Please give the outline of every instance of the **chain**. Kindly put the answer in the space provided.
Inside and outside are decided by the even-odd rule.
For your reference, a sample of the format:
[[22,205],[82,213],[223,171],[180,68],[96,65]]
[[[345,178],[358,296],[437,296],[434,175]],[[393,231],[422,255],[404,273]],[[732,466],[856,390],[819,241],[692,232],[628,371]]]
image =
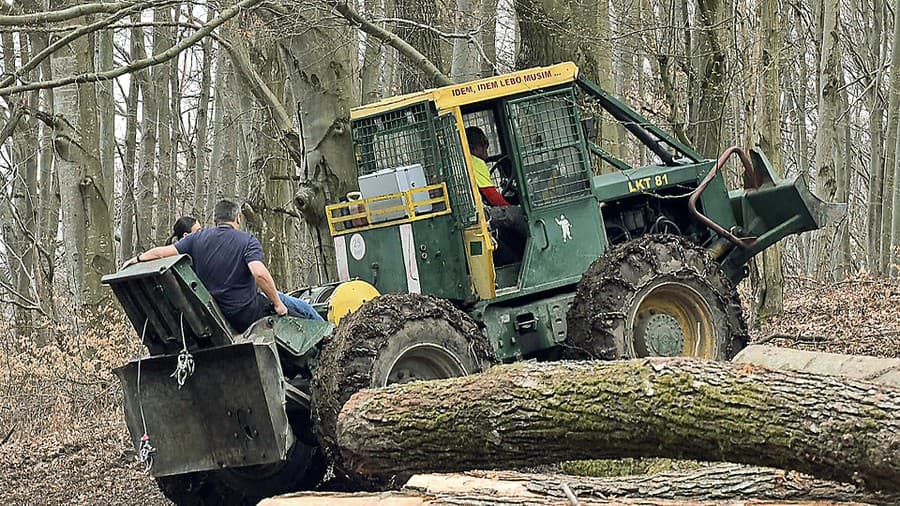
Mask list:
[[180,327],[183,345],[183,349],[178,354],[176,369],[169,377],[175,377],[178,384],[179,389],[181,389],[188,378],[194,373],[195,367],[194,358],[188,350],[186,343],[186,339],[184,331],[183,320],[183,313],[180,314]]
[[[143,433],[136,458],[144,467],[145,472],[149,472],[153,464],[153,456],[157,451],[150,443],[150,439],[148,434],[144,412],[141,399],[141,367],[142,359],[138,357],[137,366],[137,397],[141,418]],[[141,335],[141,344],[144,345],[146,332],[147,328],[148,320],[145,321]]]

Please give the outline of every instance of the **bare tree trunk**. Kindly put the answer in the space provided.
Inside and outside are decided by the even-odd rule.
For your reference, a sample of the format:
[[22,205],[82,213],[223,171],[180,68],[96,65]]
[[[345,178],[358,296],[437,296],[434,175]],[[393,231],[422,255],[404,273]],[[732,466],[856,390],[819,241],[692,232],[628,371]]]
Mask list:
[[[157,211],[154,244],[163,244],[166,239],[172,232],[171,224],[173,220],[172,211],[174,204],[173,184],[171,170],[173,159],[173,149],[171,123],[170,89],[169,88],[170,78],[169,63],[153,67],[150,76],[151,84],[154,88],[157,110],[158,159],[157,168],[157,183],[158,187],[157,202]],[[153,54],[160,54],[172,46],[172,32],[170,28],[158,25],[154,29],[153,40]],[[154,8],[154,21],[161,23],[171,23],[171,9],[167,7]]]
[[[4,236],[7,261],[16,293],[13,299],[24,299],[29,303],[24,306],[17,306],[15,312],[15,328],[23,343],[30,343],[32,338],[33,313],[26,306],[36,301],[35,279],[37,246],[35,206],[38,197],[37,178],[37,126],[35,121],[21,109],[24,105],[35,111],[38,106],[37,93],[23,98],[26,102],[22,104],[6,99],[7,106],[16,123],[11,135],[10,161],[14,169],[11,173],[11,196],[3,194],[3,206],[9,206],[8,220],[4,224]],[[6,69],[15,69],[15,41],[12,33],[2,33],[4,65]],[[28,42],[24,35],[18,35],[19,56],[26,61],[29,57]],[[36,77],[32,71],[28,78]]]
[[[303,167],[296,167],[302,180],[294,198],[295,205],[311,233],[315,265],[308,265],[306,282],[322,282],[336,278],[334,251],[324,214],[324,205],[337,201],[357,186],[355,163],[350,137],[349,110],[359,99],[353,95],[352,78],[355,68],[352,50],[326,50],[329,37],[346,37],[346,28],[339,26],[320,26],[311,30],[303,37],[292,37],[281,41],[281,51],[288,77],[286,90],[293,99],[287,102],[297,104],[302,125],[303,145],[306,149]],[[308,74],[316,76],[320,86],[310,86],[309,80],[299,78],[304,70]]]
[[[56,315],[56,308],[54,297],[57,292],[54,288],[56,265],[57,239],[59,231],[60,215],[60,203],[59,182],[54,165],[54,158],[51,126],[41,123],[38,160],[40,188],[40,203],[38,221],[39,233],[38,238],[40,259],[36,267],[36,279],[42,304],[47,314]],[[31,33],[32,49],[36,54],[48,46],[47,35],[42,33]],[[48,57],[39,67],[41,80],[52,80],[51,61]],[[54,111],[53,91],[48,89],[40,92],[46,110]],[[49,335],[43,334],[41,339],[49,342]]]
[[[778,0],[760,0],[758,7],[758,18],[760,22],[760,57],[761,85],[757,97],[759,124],[757,135],[757,143],[767,155],[776,171],[782,171],[781,154],[780,71],[781,39],[779,29]],[[759,273],[753,302],[751,322],[762,325],[769,317],[782,315],[783,311],[783,286],[782,253],[781,244],[777,243],[766,250],[758,257],[757,264]]]
[[[137,149],[137,142],[136,133],[137,129],[140,86],[138,76],[132,76],[129,80],[129,89],[125,107],[126,111],[126,120],[124,141],[123,174],[122,196],[120,212],[121,226],[121,249],[123,258],[128,258],[140,252],[136,250],[134,230],[136,205],[135,196],[135,165]],[[138,54],[138,48],[135,39],[135,31],[131,32],[131,46],[132,54]]]
[[[155,173],[157,136],[157,98],[151,69],[147,69],[132,75],[140,81],[141,96],[140,157],[138,170],[136,236],[136,247],[139,252],[144,251],[153,246],[153,214],[155,198],[156,177]],[[134,47],[137,51],[131,58],[142,58],[146,57],[144,29],[138,28],[133,28],[132,33]],[[133,16],[132,21],[136,23],[140,21],[139,16]]]
[[[389,63],[383,59],[383,49],[388,48],[381,41],[370,35],[365,35],[365,44],[363,54],[363,62],[360,69],[361,89],[361,101],[363,105],[375,102],[385,96],[382,92],[382,71]],[[365,13],[368,18],[375,18],[384,17],[384,11],[381,0],[365,0]]]
[[480,76],[484,77],[491,76],[496,74],[497,55],[496,40],[496,31],[498,12],[498,0],[481,0],[482,7],[482,11],[486,20],[481,28],[480,39],[484,55],[488,61],[481,60],[480,69]]
[[[54,148],[59,171],[64,243],[72,275],[72,283],[78,302],[91,309],[97,309],[108,297],[108,292],[100,284],[101,276],[115,270],[115,262],[110,211],[111,189],[105,187],[103,174],[97,154],[99,150],[99,136],[95,85],[88,83],[79,85],[74,84],[58,87],[53,90],[56,116],[49,120],[53,127]],[[52,56],[53,74],[60,75],[91,72],[94,67],[94,35],[88,35],[70,44],[72,52],[57,52]]]
[[[466,82],[477,78],[481,69],[481,59],[478,49],[472,39],[455,38],[453,42],[450,66],[450,77],[454,83]],[[477,32],[473,35],[475,41],[479,41],[483,28],[478,25],[485,23],[484,18],[493,19],[493,13],[482,11],[481,0],[455,0],[455,8],[453,14],[456,18],[454,23],[455,31],[460,34],[474,31],[477,27]]]
[[882,218],[880,226],[881,247],[878,253],[882,273],[886,276],[890,274],[890,265],[892,234],[893,196],[897,191],[895,176],[898,170],[898,163],[900,152],[900,23],[894,23],[890,83],[890,94],[888,112],[888,128],[886,140],[886,160],[884,168],[883,195],[881,214]]
[[[202,47],[203,53],[201,67],[200,93],[198,101],[198,109],[196,125],[196,135],[194,179],[193,213],[200,221],[205,221],[207,207],[206,202],[209,189],[207,154],[208,132],[208,114],[210,103],[211,69],[212,63],[212,38],[207,37],[204,41]],[[207,9],[207,22],[214,17],[213,9]]]
[[[232,65],[225,51],[220,46],[216,62],[215,90],[213,121],[213,144],[210,161],[210,181],[207,214],[211,216],[214,204],[221,199],[234,199],[236,192],[236,175],[237,165],[236,156],[237,134],[236,117],[240,107],[235,91],[236,79]],[[223,31],[223,38],[229,39],[234,28],[230,26]]]
[[[440,47],[440,40],[434,32],[422,27],[430,25],[438,14],[437,6],[435,2],[415,0],[394,0],[395,11],[393,17],[406,19],[422,26],[414,26],[402,23],[395,26],[393,32],[416,49],[445,73]],[[401,92],[407,93],[433,87],[442,85],[408,62],[403,62],[400,67],[401,79]]]
[[[838,95],[840,83],[839,40],[840,29],[839,12],[839,0],[822,0],[823,12],[822,45],[818,71],[819,93],[818,103],[819,117],[816,138],[817,193],[819,197],[828,202],[833,202],[837,195],[836,164],[837,122]],[[817,249],[818,264],[817,277],[826,277],[832,278],[834,266],[830,253],[832,246],[825,245],[827,230],[819,234]]]
[[697,151],[707,157],[717,157],[722,150],[722,135],[726,99],[728,95],[728,89],[725,77],[726,71],[726,58],[721,39],[721,24],[724,20],[724,13],[730,10],[725,4],[726,0],[697,0],[698,31],[696,52],[699,56],[696,71],[696,99],[691,116],[692,122],[689,134]]
[[521,363],[496,367],[483,374],[447,380],[408,383],[385,389],[363,390],[349,399],[337,419],[337,438],[344,460],[354,471],[369,476],[405,475],[420,472],[443,472],[482,468],[514,468],[575,459],[660,456],[714,461],[719,460],[797,470],[824,479],[850,482],[896,494],[900,487],[900,389],[816,374],[780,372],[739,364],[683,359],[641,359],[610,362]]
[[[100,150],[99,154],[104,186],[112,192],[115,187],[115,151],[116,147],[115,128],[115,99],[113,89],[113,81],[109,80],[96,83],[98,92],[97,96],[99,127],[99,142]],[[102,30],[97,33],[99,64],[99,70],[108,70],[113,68],[113,33],[109,30]]]
[[881,274],[880,258],[882,207],[884,176],[884,154],[885,150],[884,135],[884,114],[885,104],[882,96],[883,64],[887,40],[883,22],[884,4],[883,0],[872,0],[871,29],[868,33],[868,47],[872,60],[870,64],[870,77],[868,83],[869,126],[870,156],[870,175],[868,189],[866,228],[866,255],[868,272],[876,276]]
[[418,474],[411,477],[400,491],[355,494],[314,492],[296,493],[264,500],[261,506],[307,506],[311,504],[326,504],[333,506],[362,504],[373,505],[404,504],[404,500],[412,504],[447,505],[455,504],[502,505],[595,504],[633,504],[653,506],[672,504],[710,505],[746,501],[750,503],[772,501],[779,503],[786,501],[798,506],[802,504],[817,505],[851,501],[872,504],[894,504],[900,499],[897,495],[867,492],[852,485],[820,480],[794,472],[732,464],[716,464],[683,471],[671,471],[645,475],[606,477],[586,477],[557,474],[529,474],[507,471],[472,471],[460,474]]
[[[249,137],[255,140],[248,147],[250,170],[245,176],[260,184],[250,187],[244,207],[244,212],[249,228],[260,241],[266,255],[267,265],[278,287],[283,289],[293,279],[292,264],[293,249],[289,239],[293,233],[291,219],[293,191],[291,175],[295,172],[295,165],[278,136],[272,136],[272,118],[264,107],[254,107],[251,114]],[[277,41],[263,39],[246,42],[254,49],[250,52],[242,39],[230,41],[241,58],[260,70],[258,75],[273,95],[283,101],[287,77]],[[253,104],[254,96],[249,90],[254,83],[242,80],[241,86],[235,88],[241,92],[240,103]]]

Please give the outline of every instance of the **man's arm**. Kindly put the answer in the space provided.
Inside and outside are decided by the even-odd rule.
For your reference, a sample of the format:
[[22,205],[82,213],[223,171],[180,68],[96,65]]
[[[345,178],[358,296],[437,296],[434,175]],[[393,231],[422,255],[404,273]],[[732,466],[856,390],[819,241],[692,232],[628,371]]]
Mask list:
[[163,258],[174,256],[179,254],[178,250],[174,246],[168,245],[170,246],[161,246],[153,248],[145,252],[141,253],[125,262],[121,268],[124,268],[135,263],[148,261]]
[[283,315],[287,314],[287,308],[280,299],[277,292],[274,281],[269,271],[262,261],[250,261],[247,265],[261,290],[272,303],[274,307],[276,314]]

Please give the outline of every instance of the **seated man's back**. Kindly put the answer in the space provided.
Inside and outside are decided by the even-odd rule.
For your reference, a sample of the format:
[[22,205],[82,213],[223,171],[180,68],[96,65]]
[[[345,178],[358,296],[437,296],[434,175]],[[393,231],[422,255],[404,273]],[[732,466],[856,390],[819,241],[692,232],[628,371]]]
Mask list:
[[188,254],[192,257],[194,270],[235,330],[242,331],[262,315],[261,299],[258,295],[258,286],[248,266],[251,261],[263,261],[262,249],[257,239],[250,234],[236,229],[227,224],[221,224],[215,227],[199,230],[178,241],[175,246],[179,253]]

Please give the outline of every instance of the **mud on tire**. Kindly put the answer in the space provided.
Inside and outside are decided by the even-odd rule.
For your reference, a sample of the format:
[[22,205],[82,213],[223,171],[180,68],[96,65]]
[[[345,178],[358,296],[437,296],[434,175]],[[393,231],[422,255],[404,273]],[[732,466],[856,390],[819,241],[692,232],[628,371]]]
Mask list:
[[474,321],[467,315],[447,301],[426,295],[410,294],[386,294],[365,303],[357,311],[341,320],[337,330],[323,343],[312,383],[312,418],[320,443],[333,463],[335,472],[356,481],[342,461],[336,442],[336,427],[338,414],[344,403],[358,390],[419,379],[437,379],[481,372],[495,361],[494,351]]
[[[573,359],[614,359],[653,355],[671,355],[678,345],[678,339],[672,337],[681,322],[683,350],[681,354],[720,360],[729,360],[747,344],[747,331],[736,289],[704,249],[679,236],[669,235],[648,235],[614,247],[598,258],[584,274],[578,286],[575,298],[567,316],[568,328],[565,357]],[[669,353],[658,353],[652,345],[662,348],[667,345]],[[685,325],[691,327],[691,331],[684,332]]]

